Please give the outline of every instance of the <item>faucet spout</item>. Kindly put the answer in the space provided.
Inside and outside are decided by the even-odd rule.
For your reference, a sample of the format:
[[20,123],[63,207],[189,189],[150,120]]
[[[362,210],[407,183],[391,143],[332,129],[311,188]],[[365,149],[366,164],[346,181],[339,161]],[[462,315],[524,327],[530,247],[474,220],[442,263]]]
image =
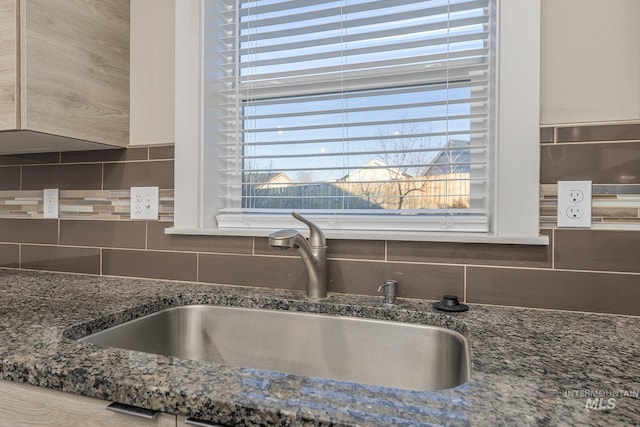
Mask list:
[[319,299],[326,298],[327,294],[327,284],[326,239],[320,228],[299,214],[294,212],[292,216],[304,223],[310,228],[310,237],[308,241],[297,230],[289,229],[280,230],[269,235],[269,245],[275,248],[284,249],[296,249],[299,253],[305,265],[308,274],[307,287],[307,297],[314,299]]

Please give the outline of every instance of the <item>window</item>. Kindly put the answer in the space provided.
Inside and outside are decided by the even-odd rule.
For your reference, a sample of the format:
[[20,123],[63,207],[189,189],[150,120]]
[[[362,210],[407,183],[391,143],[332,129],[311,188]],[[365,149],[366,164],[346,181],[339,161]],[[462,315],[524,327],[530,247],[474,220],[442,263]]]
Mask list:
[[[324,1],[294,0],[190,0],[187,5],[176,6],[176,100],[176,232],[202,232],[258,235],[287,224],[292,209],[308,215],[332,236],[348,236],[449,240],[454,233],[460,235],[453,240],[483,241],[484,237],[513,234],[532,242],[537,238],[537,208],[538,164],[521,170],[532,171],[527,187],[536,193],[518,211],[535,203],[535,226],[515,225],[500,212],[514,203],[503,200],[500,194],[513,185],[501,185],[500,152],[514,153],[514,149],[502,149],[499,137],[512,131],[497,118],[500,99],[505,99],[494,82],[500,71],[497,36],[501,9],[491,0],[346,0]],[[523,130],[537,133],[537,113]],[[519,91],[521,95],[531,94],[524,74]],[[537,137],[525,153],[537,152]],[[196,77],[195,81],[180,81],[181,77]]]

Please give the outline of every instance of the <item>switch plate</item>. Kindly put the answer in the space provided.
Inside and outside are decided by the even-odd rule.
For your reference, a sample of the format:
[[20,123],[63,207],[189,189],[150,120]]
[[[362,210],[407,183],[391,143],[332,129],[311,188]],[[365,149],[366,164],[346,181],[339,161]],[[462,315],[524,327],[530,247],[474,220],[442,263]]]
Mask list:
[[592,184],[592,181],[558,181],[557,224],[558,227],[591,227]]
[[57,219],[59,216],[59,189],[43,189],[43,218]]
[[159,187],[131,187],[131,209],[130,213],[131,219],[147,219],[158,220]]

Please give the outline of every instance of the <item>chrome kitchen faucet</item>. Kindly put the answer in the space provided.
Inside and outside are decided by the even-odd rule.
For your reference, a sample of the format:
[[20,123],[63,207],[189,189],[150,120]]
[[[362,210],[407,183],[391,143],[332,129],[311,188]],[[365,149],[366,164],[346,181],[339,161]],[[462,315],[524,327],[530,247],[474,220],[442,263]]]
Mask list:
[[270,246],[275,248],[286,249],[292,248],[297,250],[300,254],[308,273],[307,288],[307,298],[320,299],[327,297],[327,282],[326,239],[320,228],[294,211],[291,216],[307,225],[310,230],[310,236],[308,240],[298,231],[293,229],[286,229],[277,231],[269,235],[268,241]]

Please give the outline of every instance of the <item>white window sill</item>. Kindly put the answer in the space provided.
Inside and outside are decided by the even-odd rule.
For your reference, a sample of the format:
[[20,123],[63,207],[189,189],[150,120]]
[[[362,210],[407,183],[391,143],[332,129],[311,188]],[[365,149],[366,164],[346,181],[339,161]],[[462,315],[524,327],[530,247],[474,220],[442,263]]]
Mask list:
[[[496,236],[478,233],[433,233],[378,231],[374,232],[368,231],[348,231],[322,230],[327,239],[358,240],[381,240],[404,241],[443,242],[468,243],[516,244],[535,245],[549,245],[549,236]],[[208,229],[186,228],[167,228],[164,233],[174,235],[191,235],[224,236],[266,237],[275,231],[272,229]],[[301,226],[300,231],[305,235],[306,229]]]

